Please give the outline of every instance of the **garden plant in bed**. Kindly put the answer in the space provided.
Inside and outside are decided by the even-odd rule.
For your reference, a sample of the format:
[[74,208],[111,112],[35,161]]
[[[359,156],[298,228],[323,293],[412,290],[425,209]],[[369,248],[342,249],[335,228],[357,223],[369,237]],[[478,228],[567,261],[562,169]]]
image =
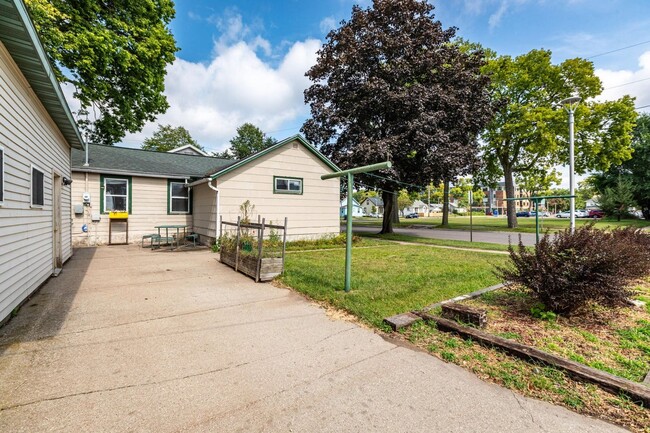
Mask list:
[[[629,299],[650,300],[650,234],[633,228],[617,229],[607,232],[587,225],[571,234],[568,230],[542,240],[537,249],[532,251],[521,246],[511,248],[509,263],[498,268],[497,275],[511,282],[507,288],[485,294],[465,304],[488,311],[487,332],[528,345],[636,382],[642,382],[650,369],[650,306],[632,306]],[[533,364],[439,331],[427,324],[420,324],[404,332],[405,337],[444,359],[465,366],[480,376],[525,394],[566,406],[576,411],[606,419],[640,432],[650,432],[650,410],[634,403],[624,395],[612,395],[593,385],[574,380],[565,373],[550,366]]]

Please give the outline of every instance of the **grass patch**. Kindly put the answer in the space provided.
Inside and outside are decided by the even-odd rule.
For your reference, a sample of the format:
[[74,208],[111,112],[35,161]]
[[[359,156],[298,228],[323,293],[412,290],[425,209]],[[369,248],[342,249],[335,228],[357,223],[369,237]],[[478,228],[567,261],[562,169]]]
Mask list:
[[343,292],[345,251],[339,250],[308,252],[287,255],[284,274],[278,279],[284,284],[315,299],[346,310],[372,325],[387,330],[382,321],[384,317],[425,307],[430,304],[474,291],[498,283],[498,278],[493,274],[494,265],[504,263],[508,257],[486,253],[428,248],[390,243],[391,246],[354,250],[352,265],[352,291],[348,293]]
[[[517,218],[518,227],[514,229],[508,229],[506,217],[473,216],[473,229],[477,231],[506,231],[530,233],[535,233],[535,217]],[[596,221],[595,227],[602,229],[612,228],[621,226],[650,227],[650,221],[638,219],[625,219],[619,222],[614,219],[605,218]],[[413,225],[429,225],[442,228],[441,224],[442,220],[442,216],[436,216],[414,219],[400,219],[400,223],[394,223],[394,227],[407,227]],[[540,218],[540,230],[543,232],[547,230],[554,231],[563,230],[569,227],[569,219],[561,219],[553,217]],[[443,228],[449,229],[470,230],[470,221],[469,216],[464,216],[450,215],[449,221],[449,225]],[[381,225],[381,219],[363,218],[358,219],[354,219],[354,224],[365,225]],[[587,218],[580,218],[575,220],[577,227],[593,222],[593,219]]]
[[420,321],[400,335],[443,360],[459,365],[471,371],[481,378],[516,391],[521,394],[563,406],[580,413],[597,417],[626,427],[637,433],[648,432],[647,428],[650,424],[650,411],[635,404],[625,395],[616,396],[606,392],[594,385],[574,380],[564,372],[553,367],[527,362],[495,349],[484,347],[469,340],[463,340],[451,334],[439,331],[434,327]]
[[[309,240],[302,240],[290,241],[286,243],[286,251],[299,251],[310,250],[333,249],[339,248],[344,249],[346,246],[346,236],[343,234],[335,236],[328,236],[321,238]],[[353,238],[353,247],[366,247],[391,244],[390,242],[379,239],[362,238],[362,237],[354,235]]]
[[365,238],[370,238],[386,240],[407,242],[424,244],[428,245],[445,246],[461,248],[476,249],[495,251],[508,251],[508,246],[506,245],[482,242],[474,242],[454,240],[450,240],[427,238],[418,237],[394,233],[390,234],[382,234],[360,233],[358,234]]

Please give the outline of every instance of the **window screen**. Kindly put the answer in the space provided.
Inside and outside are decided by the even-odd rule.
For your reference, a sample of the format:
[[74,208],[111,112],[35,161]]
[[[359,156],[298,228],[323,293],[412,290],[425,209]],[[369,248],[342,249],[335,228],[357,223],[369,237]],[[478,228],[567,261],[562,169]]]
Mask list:
[[32,168],[32,206],[44,206],[44,176],[43,172],[33,167]]

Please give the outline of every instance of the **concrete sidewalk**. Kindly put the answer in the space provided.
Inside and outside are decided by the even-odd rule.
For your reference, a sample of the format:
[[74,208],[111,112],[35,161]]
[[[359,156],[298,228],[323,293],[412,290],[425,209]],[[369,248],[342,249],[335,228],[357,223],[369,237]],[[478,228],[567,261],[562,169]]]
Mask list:
[[454,432],[611,432],[624,431],[604,422],[580,416],[565,409],[517,395],[508,390],[479,380],[473,374],[422,352],[392,344],[371,331],[348,322],[329,318],[324,310],[288,290],[254,282],[215,261],[217,256],[205,250],[176,252],[141,250],[133,246],[78,249],[59,277],[51,279],[8,325],[0,329],[0,431],[23,432],[142,432]]
[[[535,245],[536,237],[535,233],[523,233],[492,231],[473,231],[473,242],[484,242],[508,245],[510,242],[514,245],[518,244],[520,236],[524,245],[529,246]],[[433,228],[408,228],[394,227],[394,233],[399,234],[425,238],[468,241],[470,240],[470,232],[467,230],[462,230]],[[378,233],[382,228],[378,226],[353,225],[353,231],[359,233]],[[345,232],[345,225],[340,229]]]

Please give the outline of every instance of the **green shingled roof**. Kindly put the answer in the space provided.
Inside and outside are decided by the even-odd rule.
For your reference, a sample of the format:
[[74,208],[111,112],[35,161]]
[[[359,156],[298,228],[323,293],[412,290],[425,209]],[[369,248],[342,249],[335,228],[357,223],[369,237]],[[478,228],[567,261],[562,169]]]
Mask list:
[[112,146],[88,144],[89,156],[89,166],[84,166],[85,154],[82,150],[72,149],[72,167],[74,171],[83,171],[119,174],[147,175],[149,176],[202,178],[207,173],[214,173],[227,166],[235,163],[236,161],[211,157],[152,151]]

